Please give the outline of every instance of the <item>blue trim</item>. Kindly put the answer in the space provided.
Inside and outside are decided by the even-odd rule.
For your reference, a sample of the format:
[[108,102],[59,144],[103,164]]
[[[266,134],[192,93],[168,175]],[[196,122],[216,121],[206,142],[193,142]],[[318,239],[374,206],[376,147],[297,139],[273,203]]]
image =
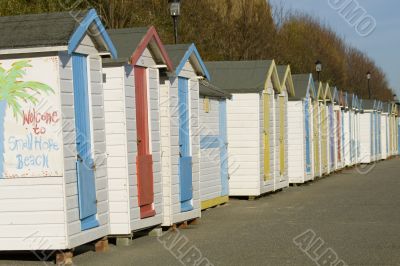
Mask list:
[[94,8],[89,11],[76,30],[69,41],[68,49],[68,53],[71,54],[74,52],[87,32],[90,25],[94,22],[98,28],[98,29],[106,44],[111,54],[112,58],[117,59],[117,51],[109,36],[100,19]]
[[96,218],[96,215],[91,215],[93,216],[90,216],[81,220],[81,231],[83,231],[94,228],[100,226],[100,225]]
[[201,136],[200,144],[200,148],[202,149],[206,149],[219,148],[219,138],[221,138],[217,135],[209,135],[205,136]]
[[175,71],[175,73],[178,77],[179,75],[179,74],[182,70],[184,66],[189,59],[192,54],[194,53],[201,67],[205,77],[210,81],[211,79],[208,71],[195,45],[193,44],[191,44],[189,48],[186,52],[180,63],[177,67]]

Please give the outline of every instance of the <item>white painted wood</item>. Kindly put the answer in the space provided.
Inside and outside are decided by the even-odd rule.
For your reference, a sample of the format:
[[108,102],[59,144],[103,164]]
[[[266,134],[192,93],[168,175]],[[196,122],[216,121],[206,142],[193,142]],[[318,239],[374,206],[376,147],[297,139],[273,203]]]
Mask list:
[[[52,159],[57,159],[61,169],[58,174],[46,176],[37,175],[27,178],[0,179],[0,250],[62,250],[72,248],[105,236],[109,233],[108,212],[108,193],[105,151],[104,117],[101,61],[98,52],[90,38],[86,36],[78,47],[77,51],[88,55],[88,71],[90,103],[91,125],[93,136],[93,158],[96,164],[95,179],[96,184],[98,219],[100,226],[91,230],[82,231],[79,219],[76,166],[76,153],[74,111],[72,63],[71,56],[67,54],[66,47],[55,47],[19,50],[18,54],[30,52],[29,57],[43,60],[53,65],[51,70],[34,66],[31,71],[39,71],[32,80],[43,82],[39,78],[43,75],[56,80],[56,84],[50,84],[57,96],[57,100],[47,96],[43,96],[46,100],[50,101],[53,108],[60,110],[58,135],[60,139],[60,158],[52,154]],[[50,52],[62,51],[49,57],[39,53],[43,51]],[[16,51],[6,51],[1,52],[11,54]]]
[[163,214],[162,225],[167,226],[187,220],[197,218],[201,216],[200,192],[200,147],[199,124],[199,84],[197,76],[192,65],[188,59],[183,69],[179,74],[180,77],[184,77],[189,79],[189,92],[190,98],[189,102],[190,116],[190,137],[192,160],[192,175],[193,197],[192,202],[193,210],[188,212],[181,212],[179,189],[179,177],[178,173],[179,167],[179,124],[178,101],[178,77],[174,76],[169,78],[164,77],[161,88],[160,97],[161,131],[161,146],[162,176]]
[[227,122],[228,132],[229,154],[230,161],[229,166],[229,194],[232,196],[257,196],[261,194],[261,189],[259,167],[260,153],[259,149],[260,145],[258,136],[260,128],[259,121],[259,108],[260,96],[257,92],[252,94],[233,94],[232,101],[228,101],[227,106]]
[[[372,148],[371,144],[372,140],[373,139],[372,134],[361,134],[360,139],[360,159],[361,163],[371,163],[372,161]],[[366,112],[362,114],[360,114],[360,131],[363,132],[371,132],[371,113]]]
[[[222,196],[221,165],[220,146],[215,147],[201,147],[200,166],[200,195],[201,201],[211,200]],[[199,126],[200,141],[205,137],[219,138],[219,104],[220,99],[210,98],[206,98],[209,102],[209,108],[207,113],[203,103],[206,99],[204,97],[200,97],[199,108],[200,117],[199,118],[200,128]]]
[[305,148],[306,150],[305,141],[306,136],[305,131],[304,101],[289,101],[288,104],[288,159],[289,163],[288,168],[289,183],[302,183],[306,182],[306,167]]
[[159,69],[153,68],[156,64],[148,48],[146,48],[136,64],[147,69],[147,86],[148,92],[150,140],[150,148],[153,159],[154,201],[155,217],[141,219],[138,201],[138,186],[136,169],[137,145],[135,91],[135,83],[134,68],[128,64],[117,66],[103,66],[106,77],[104,85],[105,97],[104,105],[107,113],[105,119],[106,127],[108,166],[110,206],[110,235],[126,235],[132,232],[161,224],[162,218],[161,160],[160,139],[160,121],[159,104],[160,96]]

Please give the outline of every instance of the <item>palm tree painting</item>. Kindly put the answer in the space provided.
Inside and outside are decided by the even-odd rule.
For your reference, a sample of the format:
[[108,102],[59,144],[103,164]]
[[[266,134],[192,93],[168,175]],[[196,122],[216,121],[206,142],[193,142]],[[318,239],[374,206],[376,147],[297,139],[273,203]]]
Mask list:
[[23,78],[26,74],[26,69],[32,67],[30,64],[30,60],[21,60],[13,63],[8,70],[4,69],[0,62],[0,178],[3,178],[4,168],[4,145],[5,117],[7,108],[12,109],[13,115],[17,121],[18,117],[22,117],[21,103],[29,103],[35,105],[39,102],[37,96],[43,93],[47,94],[54,93],[53,89],[47,85],[36,81],[24,81]]

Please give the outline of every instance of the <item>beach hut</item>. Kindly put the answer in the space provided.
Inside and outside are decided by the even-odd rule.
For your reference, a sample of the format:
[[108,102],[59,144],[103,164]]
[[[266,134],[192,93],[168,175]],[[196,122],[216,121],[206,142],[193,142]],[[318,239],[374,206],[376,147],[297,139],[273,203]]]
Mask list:
[[329,120],[327,102],[325,96],[326,91],[329,86],[327,83],[321,83],[317,94],[319,102],[320,124],[320,131],[321,153],[321,174],[326,176],[329,172],[329,151],[328,153],[329,147]]
[[381,116],[383,107],[382,102],[383,101],[376,101],[376,121],[375,119],[376,126],[375,124],[376,136],[377,136],[375,142],[376,140],[375,146],[376,144],[376,160],[378,161],[382,159],[381,139]]
[[349,152],[350,158],[349,165],[352,166],[356,164],[357,157],[356,152],[356,122],[357,102],[357,98],[355,94],[349,94],[348,98],[349,104],[349,148],[350,146]]
[[342,92],[337,89],[337,87],[335,87],[333,95],[335,104],[334,103],[335,123],[335,150],[336,166],[336,170],[342,169],[344,166],[344,161],[342,151],[342,145],[343,147],[342,138],[342,106],[343,108],[342,101]]
[[363,112],[360,116],[360,132],[366,132],[369,134],[362,133],[360,137],[360,143],[361,147],[360,151],[361,163],[367,164],[375,161],[376,155],[375,157],[376,151],[376,133],[375,126],[376,128],[375,119],[376,113],[375,104],[375,100],[363,100],[362,105],[363,103]]
[[315,90],[317,95],[317,99],[314,103],[312,110],[313,118],[313,143],[314,165],[314,173],[315,177],[321,177],[322,175],[322,171],[321,148],[321,111],[320,113],[321,107],[320,100],[322,93],[322,86],[323,86],[321,82],[315,82]]
[[293,75],[293,82],[295,90],[295,96],[289,97],[288,108],[288,161],[288,169],[289,183],[295,184],[300,183],[304,183],[314,179],[313,156],[313,144],[312,142],[313,126],[312,112],[313,104],[317,99],[312,74],[302,74],[298,75]]
[[345,167],[351,166],[351,137],[350,118],[351,108],[350,103],[351,99],[349,100],[350,96],[347,92],[343,92],[343,102],[344,106],[342,110],[343,118],[343,147],[344,163]]
[[335,136],[334,125],[335,127],[334,118],[334,100],[332,87],[329,86],[329,84],[326,84],[326,87],[324,96],[324,100],[326,112],[326,116],[327,122],[326,120],[327,136],[327,146],[328,166],[328,173],[335,171]]
[[106,112],[105,120],[106,126],[106,144],[108,160],[108,173],[110,216],[110,235],[117,235],[119,240],[130,238],[131,232],[162,224],[162,195],[160,137],[159,95],[160,91],[159,74],[160,68],[172,71],[172,64],[154,27],[148,28],[135,28],[107,30],[118,52],[118,59],[103,58],[103,65],[104,107]]
[[0,250],[67,250],[109,235],[109,216],[106,154],[105,143],[102,74],[102,60],[99,54],[107,54],[116,59],[117,53],[95,10],[77,12],[53,13],[5,17],[0,18],[0,73],[0,191]]
[[199,124],[200,140],[200,190],[201,208],[205,209],[228,202],[229,196],[228,155],[227,124],[227,100],[232,98],[232,95],[215,86],[206,80],[200,80]]
[[236,196],[256,197],[275,190],[274,178],[280,176],[279,162],[280,158],[276,151],[276,109],[275,95],[280,95],[280,83],[275,64],[273,60],[260,60],[258,61],[235,61],[207,62],[206,64],[212,76],[213,84],[232,94],[232,101],[227,102],[227,117],[229,152],[229,195]]
[[167,52],[174,66],[174,71],[162,74],[160,78],[162,84],[160,94],[161,130],[161,142],[163,210],[163,226],[172,226],[194,220],[201,216],[200,188],[200,148],[199,121],[199,79],[205,79],[210,80],[210,76],[197,49],[194,44],[165,45]]
[[281,65],[277,67],[278,75],[280,79],[280,87],[281,89],[279,94],[276,94],[274,98],[276,106],[275,117],[276,147],[275,145],[276,154],[279,154],[279,174],[274,177],[275,181],[274,190],[278,190],[283,188],[289,186],[288,169],[288,134],[287,130],[288,124],[287,118],[288,114],[288,108],[287,108],[289,96],[295,96],[294,87],[291,72],[290,65]]
[[355,158],[355,163],[358,164],[360,163],[360,133],[361,135],[360,128],[360,115],[362,111],[362,107],[361,100],[356,94],[355,102],[356,100],[355,107],[355,128],[354,139],[355,149],[354,147],[355,154],[356,160]]
[[390,132],[391,152],[391,156],[399,155],[398,154],[398,150],[399,152],[398,145],[398,128],[399,130],[398,123],[399,105],[395,103],[392,103],[391,114],[391,128]]
[[389,126],[390,124],[389,119],[389,115],[391,112],[391,104],[387,102],[383,102],[382,105],[381,122],[380,129],[382,154],[381,155],[383,160],[387,159],[390,155],[389,154],[389,133],[390,129]]

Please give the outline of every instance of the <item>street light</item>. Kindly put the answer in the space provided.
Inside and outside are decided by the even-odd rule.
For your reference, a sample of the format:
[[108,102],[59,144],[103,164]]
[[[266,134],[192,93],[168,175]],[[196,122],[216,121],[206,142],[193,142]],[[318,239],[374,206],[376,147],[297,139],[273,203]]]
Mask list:
[[318,82],[320,82],[320,73],[322,70],[322,62],[319,60],[318,59],[315,63],[316,70],[318,79]]
[[369,99],[371,99],[371,91],[370,87],[371,73],[369,70],[366,74],[368,86]]
[[178,38],[178,18],[180,15],[180,0],[169,0],[169,4],[170,14],[173,19],[174,29],[174,41],[176,45]]

